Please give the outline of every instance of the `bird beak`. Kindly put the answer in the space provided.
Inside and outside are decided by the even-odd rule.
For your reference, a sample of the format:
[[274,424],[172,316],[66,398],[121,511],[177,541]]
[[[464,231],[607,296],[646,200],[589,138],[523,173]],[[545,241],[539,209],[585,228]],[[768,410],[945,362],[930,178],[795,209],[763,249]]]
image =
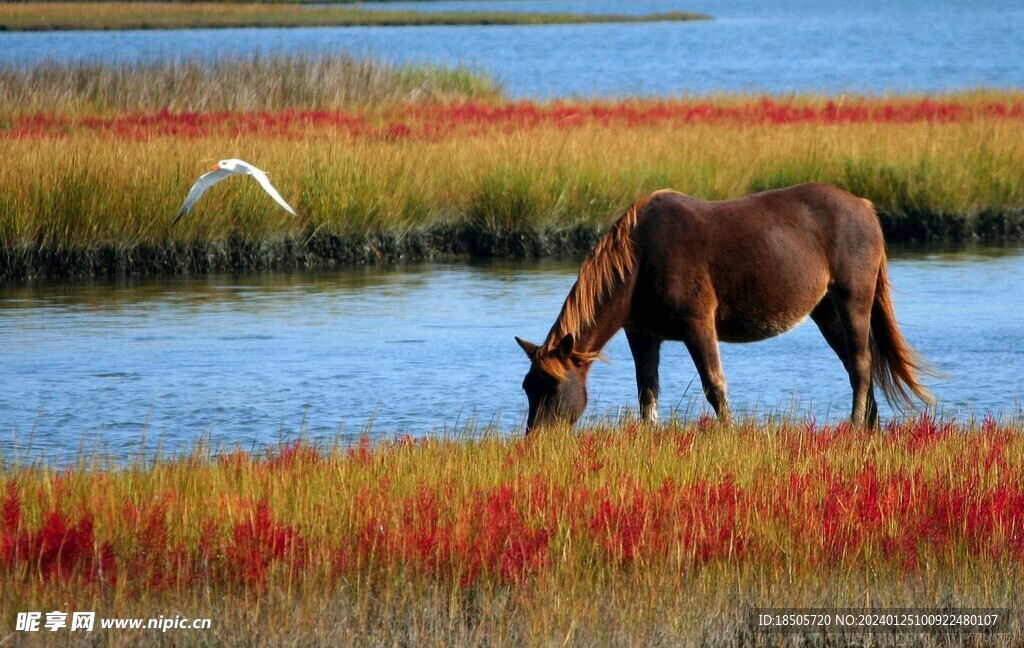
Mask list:
[[219,163],[211,167],[211,170],[216,170],[221,168]]

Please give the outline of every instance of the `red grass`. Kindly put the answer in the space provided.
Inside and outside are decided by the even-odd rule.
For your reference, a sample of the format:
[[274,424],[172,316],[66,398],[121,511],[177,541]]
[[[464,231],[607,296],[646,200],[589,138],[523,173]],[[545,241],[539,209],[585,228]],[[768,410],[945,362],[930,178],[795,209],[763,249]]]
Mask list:
[[[121,577],[140,590],[179,589],[197,584],[255,588],[312,575],[334,581],[368,573],[404,573],[466,585],[482,581],[518,584],[551,570],[578,568],[590,559],[614,569],[641,562],[686,570],[716,563],[779,566],[802,570],[870,567],[908,572],[975,561],[1024,561],[1024,467],[1006,460],[1017,434],[988,420],[969,445],[955,446],[964,429],[926,417],[893,425],[881,436],[848,428],[808,426],[778,432],[787,469],[764,472],[743,483],[730,473],[682,482],[667,478],[655,486],[646,486],[641,474],[622,473],[607,462],[627,444],[654,440],[650,453],[699,453],[703,439],[696,425],[680,434],[643,437],[635,430],[614,436],[585,433],[577,441],[571,481],[511,470],[504,482],[465,491],[448,481],[424,482],[411,495],[398,493],[389,476],[375,472],[389,452],[419,452],[411,439],[372,448],[365,439],[345,456],[329,456],[305,443],[292,443],[260,460],[238,452],[218,461],[231,472],[253,470],[273,484],[339,468],[365,473],[367,481],[354,495],[350,514],[322,511],[331,521],[327,535],[302,531],[294,521],[274,512],[268,499],[228,498],[198,506],[197,539],[184,541],[171,512],[182,504],[172,492],[139,506],[128,500],[105,524],[105,536],[98,535],[93,519],[100,514],[83,505],[58,505],[45,508],[35,524],[26,520],[24,495],[12,481],[6,485],[0,520],[0,577],[11,583],[51,582],[110,583]],[[843,467],[835,458],[857,456],[869,443],[880,444],[901,462],[882,466],[875,455]],[[951,463],[933,471],[912,463],[917,454],[939,452],[954,446],[961,449]],[[508,443],[508,454],[522,457],[526,442]]]
[[92,516],[87,513],[72,524],[64,512],[57,510],[46,512],[37,531],[22,530],[19,525],[9,526],[15,516],[7,517],[7,513],[19,506],[15,491],[9,491],[4,506],[5,518],[2,537],[0,541],[0,565],[9,569],[8,577],[17,578],[18,573],[27,579],[37,578],[46,581],[75,578],[91,584],[97,581],[112,582],[117,579],[117,563],[111,542],[96,542]]
[[267,500],[263,499],[254,504],[250,519],[235,525],[229,538],[229,543],[223,552],[205,556],[216,561],[214,581],[238,582],[250,585],[266,583],[269,570],[276,565],[285,566],[290,580],[296,576],[306,562],[306,542],[292,526],[280,522],[272,518]]
[[146,139],[154,137],[198,138],[212,135],[278,137],[286,138],[344,134],[353,137],[394,141],[408,138],[438,140],[453,135],[522,131],[549,126],[567,130],[593,124],[608,127],[682,127],[692,124],[745,124],[768,125],[813,124],[904,123],[922,122],[951,123],[983,119],[1024,120],[1024,102],[968,102],[952,100],[905,100],[859,99],[841,102],[812,103],[765,98],[734,103],[686,100],[579,104],[561,103],[540,104],[528,102],[498,103],[471,102],[454,104],[408,105],[379,112],[332,110],[286,110],[278,112],[235,113],[231,112],[175,113],[165,110],[147,114],[126,114],[108,117],[39,114],[15,117],[0,138],[63,137],[73,133],[89,132],[122,139]]

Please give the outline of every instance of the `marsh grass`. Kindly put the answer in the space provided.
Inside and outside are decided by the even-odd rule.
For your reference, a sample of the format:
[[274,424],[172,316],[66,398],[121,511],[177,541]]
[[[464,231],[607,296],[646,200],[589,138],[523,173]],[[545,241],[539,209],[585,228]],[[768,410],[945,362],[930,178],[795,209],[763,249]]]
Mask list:
[[[342,57],[283,57],[128,65],[56,65],[0,68],[0,132],[6,163],[0,167],[0,278],[283,268],[445,257],[575,255],[589,250],[609,223],[640,195],[666,187],[712,200],[808,181],[832,183],[875,202],[888,241],[1022,240],[1024,234],[1024,149],[1016,145],[1024,135],[1024,100],[1019,93],[978,92],[934,97],[714,97],[664,100],[508,102],[491,81],[466,71],[391,65]],[[212,188],[175,229],[168,226],[193,181],[216,160],[237,156],[264,169],[302,217],[290,218],[251,181],[235,177]]]
[[[195,271],[300,266],[458,255],[527,256],[586,251],[626,206],[646,192],[666,187],[714,200],[809,180],[836,184],[875,202],[888,240],[1019,240],[1024,234],[1024,152],[1016,143],[1022,135],[1023,122],[981,120],[947,124],[919,123],[752,125],[694,124],[682,127],[587,125],[568,128],[542,124],[525,130],[475,129],[438,138],[382,137],[316,128],[304,136],[223,135],[120,137],[101,132],[69,132],[65,137],[16,137],[5,141],[6,164],[0,170],[0,277],[161,272],[172,268]],[[210,190],[190,215],[173,228],[168,226],[190,185],[213,161],[238,156],[270,172],[273,183],[302,215],[296,219],[283,212],[249,179],[233,177]]]
[[711,16],[696,13],[674,12],[642,15],[618,14],[458,11],[436,12],[403,11],[387,9],[370,10],[334,5],[300,6],[296,3],[276,2],[21,2],[0,4],[0,30],[93,30],[170,29],[243,27],[392,26],[524,25],[705,20]]
[[[575,433],[555,429],[527,440],[471,431],[442,437],[318,445],[297,441],[255,452],[198,447],[186,455],[111,462],[95,456],[63,468],[6,463],[0,472],[0,578],[0,630],[11,627],[15,611],[72,608],[110,616],[174,615],[214,618],[212,633],[177,633],[162,640],[187,645],[350,643],[361,645],[740,645],[774,638],[753,636],[744,619],[748,607],[1013,607],[1020,593],[1022,546],[1017,533],[1024,520],[1024,447],[1018,421],[955,423],[922,416],[873,433],[796,421],[746,422],[726,427],[705,419],[651,428],[630,423],[600,424]],[[67,639],[131,645],[153,635],[111,632]],[[1007,634],[987,638],[983,645],[1016,646],[1024,630],[1015,615]],[[942,637],[915,636],[913,645],[949,645]]]
[[71,64],[49,62],[25,68],[9,64],[0,65],[0,111],[7,119],[42,112],[97,116],[117,112],[150,112],[163,110],[175,113],[222,111],[244,112],[351,108],[393,103],[496,100],[502,97],[501,87],[488,77],[462,67],[447,68],[427,65],[394,65],[372,59],[335,55],[316,57],[296,55],[206,59],[191,58],[173,61],[121,63],[87,62]]

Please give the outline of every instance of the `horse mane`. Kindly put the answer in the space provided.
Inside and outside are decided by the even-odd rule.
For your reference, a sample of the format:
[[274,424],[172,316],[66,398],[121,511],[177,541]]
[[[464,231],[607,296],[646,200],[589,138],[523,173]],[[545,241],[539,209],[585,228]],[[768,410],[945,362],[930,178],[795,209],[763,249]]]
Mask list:
[[[555,352],[560,341],[570,333],[579,340],[581,330],[595,322],[597,310],[614,292],[620,282],[624,281],[635,271],[636,259],[632,237],[638,216],[653,198],[666,190],[660,190],[634,202],[599,241],[580,267],[578,278],[567,296],[562,309],[544,343],[539,349],[534,360],[542,371],[557,379],[563,379],[567,369]],[[572,361],[588,363],[600,358],[600,350],[587,352],[573,351]]]

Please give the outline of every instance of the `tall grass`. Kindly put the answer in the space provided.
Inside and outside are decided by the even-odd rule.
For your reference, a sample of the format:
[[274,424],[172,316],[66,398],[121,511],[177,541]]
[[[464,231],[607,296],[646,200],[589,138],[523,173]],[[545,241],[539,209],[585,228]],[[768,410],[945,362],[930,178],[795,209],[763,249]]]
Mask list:
[[[259,643],[318,641],[393,644],[739,645],[756,641],[744,618],[749,607],[1012,607],[1021,594],[1024,511],[1024,443],[1018,426],[991,420],[965,426],[924,418],[891,424],[883,434],[794,423],[721,427],[705,419],[655,429],[632,425],[592,428],[577,434],[553,430],[525,441],[494,437],[412,440],[318,448],[298,441],[257,455],[238,450],[214,455],[201,447],[188,456],[141,461],[118,467],[86,458],[66,470],[8,464],[0,473],[3,514],[0,518],[0,628],[12,623],[16,611],[66,609],[97,611],[100,616],[212,616],[216,635],[175,635],[175,642],[218,643],[245,636]],[[1023,629],[1015,616],[1006,634],[985,645],[1017,645]],[[132,643],[144,635],[112,633],[88,639]],[[914,635],[914,645],[941,644],[940,638]]]
[[336,55],[312,57],[303,55],[280,55],[233,58],[229,56],[209,60],[194,58],[172,61],[122,63],[88,62],[69,64],[49,62],[27,67],[0,65],[0,114],[7,120],[40,112],[93,116],[125,111],[139,112],[276,111],[350,108],[400,102],[440,102],[501,99],[502,88],[489,77],[462,67],[449,68],[427,65],[395,65],[373,59]]
[[[1024,153],[1018,145],[1023,125],[1017,121],[978,121],[952,124],[754,125],[695,125],[673,128],[586,125],[567,129],[545,125],[527,131],[467,133],[436,139],[381,135],[355,135],[314,127],[304,136],[268,137],[257,131],[178,138],[173,133],[136,139],[103,132],[9,139],[4,143],[7,164],[0,168],[0,245],[6,250],[29,248],[63,254],[111,245],[130,251],[140,245],[161,246],[242,238],[256,243],[286,239],[316,242],[309,236],[382,234],[401,236],[448,227],[492,235],[583,228],[598,232],[639,195],[665,186],[714,200],[796,182],[817,181],[839,185],[875,202],[890,240],[918,239],[1019,238],[1024,230]],[[168,225],[192,182],[215,160],[237,156],[268,170],[277,188],[303,215],[296,220],[282,211],[251,181],[235,177],[211,189],[188,217],[171,230]]]
[[49,2],[0,3],[0,30],[42,30],[167,29],[245,27],[376,26],[479,25],[521,25],[705,20],[711,18],[703,14],[676,12],[653,14],[623,14],[462,11],[426,12],[386,9],[370,10],[348,6],[301,6],[292,2]]

